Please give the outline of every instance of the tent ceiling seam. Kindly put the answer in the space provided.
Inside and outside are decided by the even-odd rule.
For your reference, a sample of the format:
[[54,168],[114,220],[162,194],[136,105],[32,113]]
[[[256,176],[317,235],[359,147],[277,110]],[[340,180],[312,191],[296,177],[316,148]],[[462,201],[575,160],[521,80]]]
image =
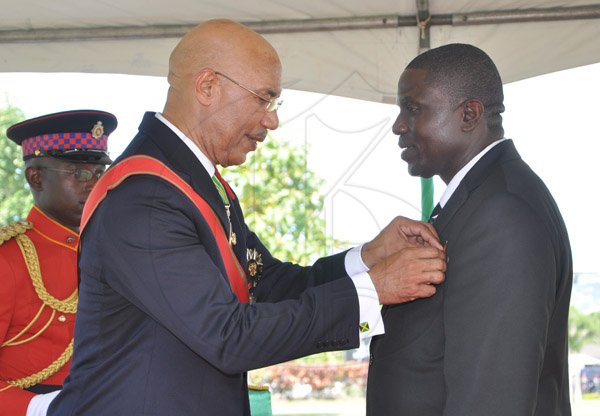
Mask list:
[[[118,26],[75,28],[49,28],[14,30],[0,30],[0,43],[28,43],[111,40],[179,38],[196,25],[149,25],[147,26]],[[523,22],[541,22],[565,20],[600,19],[600,4],[584,6],[559,8],[533,9],[430,15],[427,27],[438,25],[462,26],[471,25],[500,24]],[[419,26],[417,16],[383,15],[350,17],[252,22],[242,22],[262,34],[273,34],[374,29],[384,29]]]

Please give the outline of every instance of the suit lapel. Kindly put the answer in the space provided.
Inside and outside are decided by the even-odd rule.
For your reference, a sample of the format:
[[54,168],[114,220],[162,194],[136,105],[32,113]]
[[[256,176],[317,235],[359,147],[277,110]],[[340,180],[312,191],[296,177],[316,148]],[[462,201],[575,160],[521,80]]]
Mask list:
[[491,171],[490,167],[508,160],[521,159],[512,140],[507,140],[496,145],[488,152],[474,165],[461,182],[438,216],[435,221],[435,227],[441,234],[454,216],[457,213],[473,191],[479,187],[486,179]]
[[185,143],[167,126],[155,117],[153,113],[147,113],[140,127],[140,131],[150,138],[160,151],[163,161],[183,179],[190,184],[195,191],[206,201],[217,215],[225,230],[228,236],[230,231],[230,225],[223,202],[210,176],[204,167]]

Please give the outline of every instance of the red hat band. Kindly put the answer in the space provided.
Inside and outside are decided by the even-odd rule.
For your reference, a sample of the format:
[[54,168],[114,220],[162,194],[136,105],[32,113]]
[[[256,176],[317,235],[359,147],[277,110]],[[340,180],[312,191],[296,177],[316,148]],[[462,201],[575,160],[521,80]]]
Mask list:
[[107,151],[107,146],[108,136],[104,134],[99,137],[94,137],[93,133],[55,133],[36,136],[23,140],[21,144],[24,158],[28,156],[38,156],[49,151],[82,149],[89,150]]

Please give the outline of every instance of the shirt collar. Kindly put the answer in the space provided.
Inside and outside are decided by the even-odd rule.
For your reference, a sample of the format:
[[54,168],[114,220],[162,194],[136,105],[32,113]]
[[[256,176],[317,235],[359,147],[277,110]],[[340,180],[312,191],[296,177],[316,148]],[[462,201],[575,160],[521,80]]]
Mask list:
[[449,183],[441,198],[439,202],[441,208],[443,208],[457,188],[466,175],[481,158],[494,147],[498,144],[508,139],[507,138],[503,138],[492,143],[485,148],[478,154],[473,158],[461,169],[457,173],[452,179]]
[[57,244],[76,250],[79,240],[79,234],[46,215],[40,208],[34,205],[31,210],[27,218],[27,220],[33,224],[34,228],[33,230],[45,238]]
[[180,130],[173,124],[164,117],[160,112],[156,112],[155,117],[162,122],[178,136],[188,147],[201,163],[211,177],[213,176],[215,171],[215,167],[205,154],[201,151],[197,145]]

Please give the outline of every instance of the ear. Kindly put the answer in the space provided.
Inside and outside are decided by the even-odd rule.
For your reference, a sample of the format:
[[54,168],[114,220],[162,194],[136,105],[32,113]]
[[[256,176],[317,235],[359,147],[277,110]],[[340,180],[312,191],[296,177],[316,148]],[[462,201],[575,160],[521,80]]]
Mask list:
[[483,118],[484,112],[484,106],[482,102],[474,99],[471,99],[464,102],[463,106],[462,123],[462,131],[466,132],[471,131],[478,125]]
[[32,191],[37,192],[43,190],[42,181],[42,170],[37,167],[31,166],[26,168],[25,173],[25,177]]
[[208,68],[204,68],[196,75],[194,87],[195,87],[195,94],[197,99],[201,104],[206,105],[210,105],[214,99],[216,93],[217,79],[217,75],[212,69]]

